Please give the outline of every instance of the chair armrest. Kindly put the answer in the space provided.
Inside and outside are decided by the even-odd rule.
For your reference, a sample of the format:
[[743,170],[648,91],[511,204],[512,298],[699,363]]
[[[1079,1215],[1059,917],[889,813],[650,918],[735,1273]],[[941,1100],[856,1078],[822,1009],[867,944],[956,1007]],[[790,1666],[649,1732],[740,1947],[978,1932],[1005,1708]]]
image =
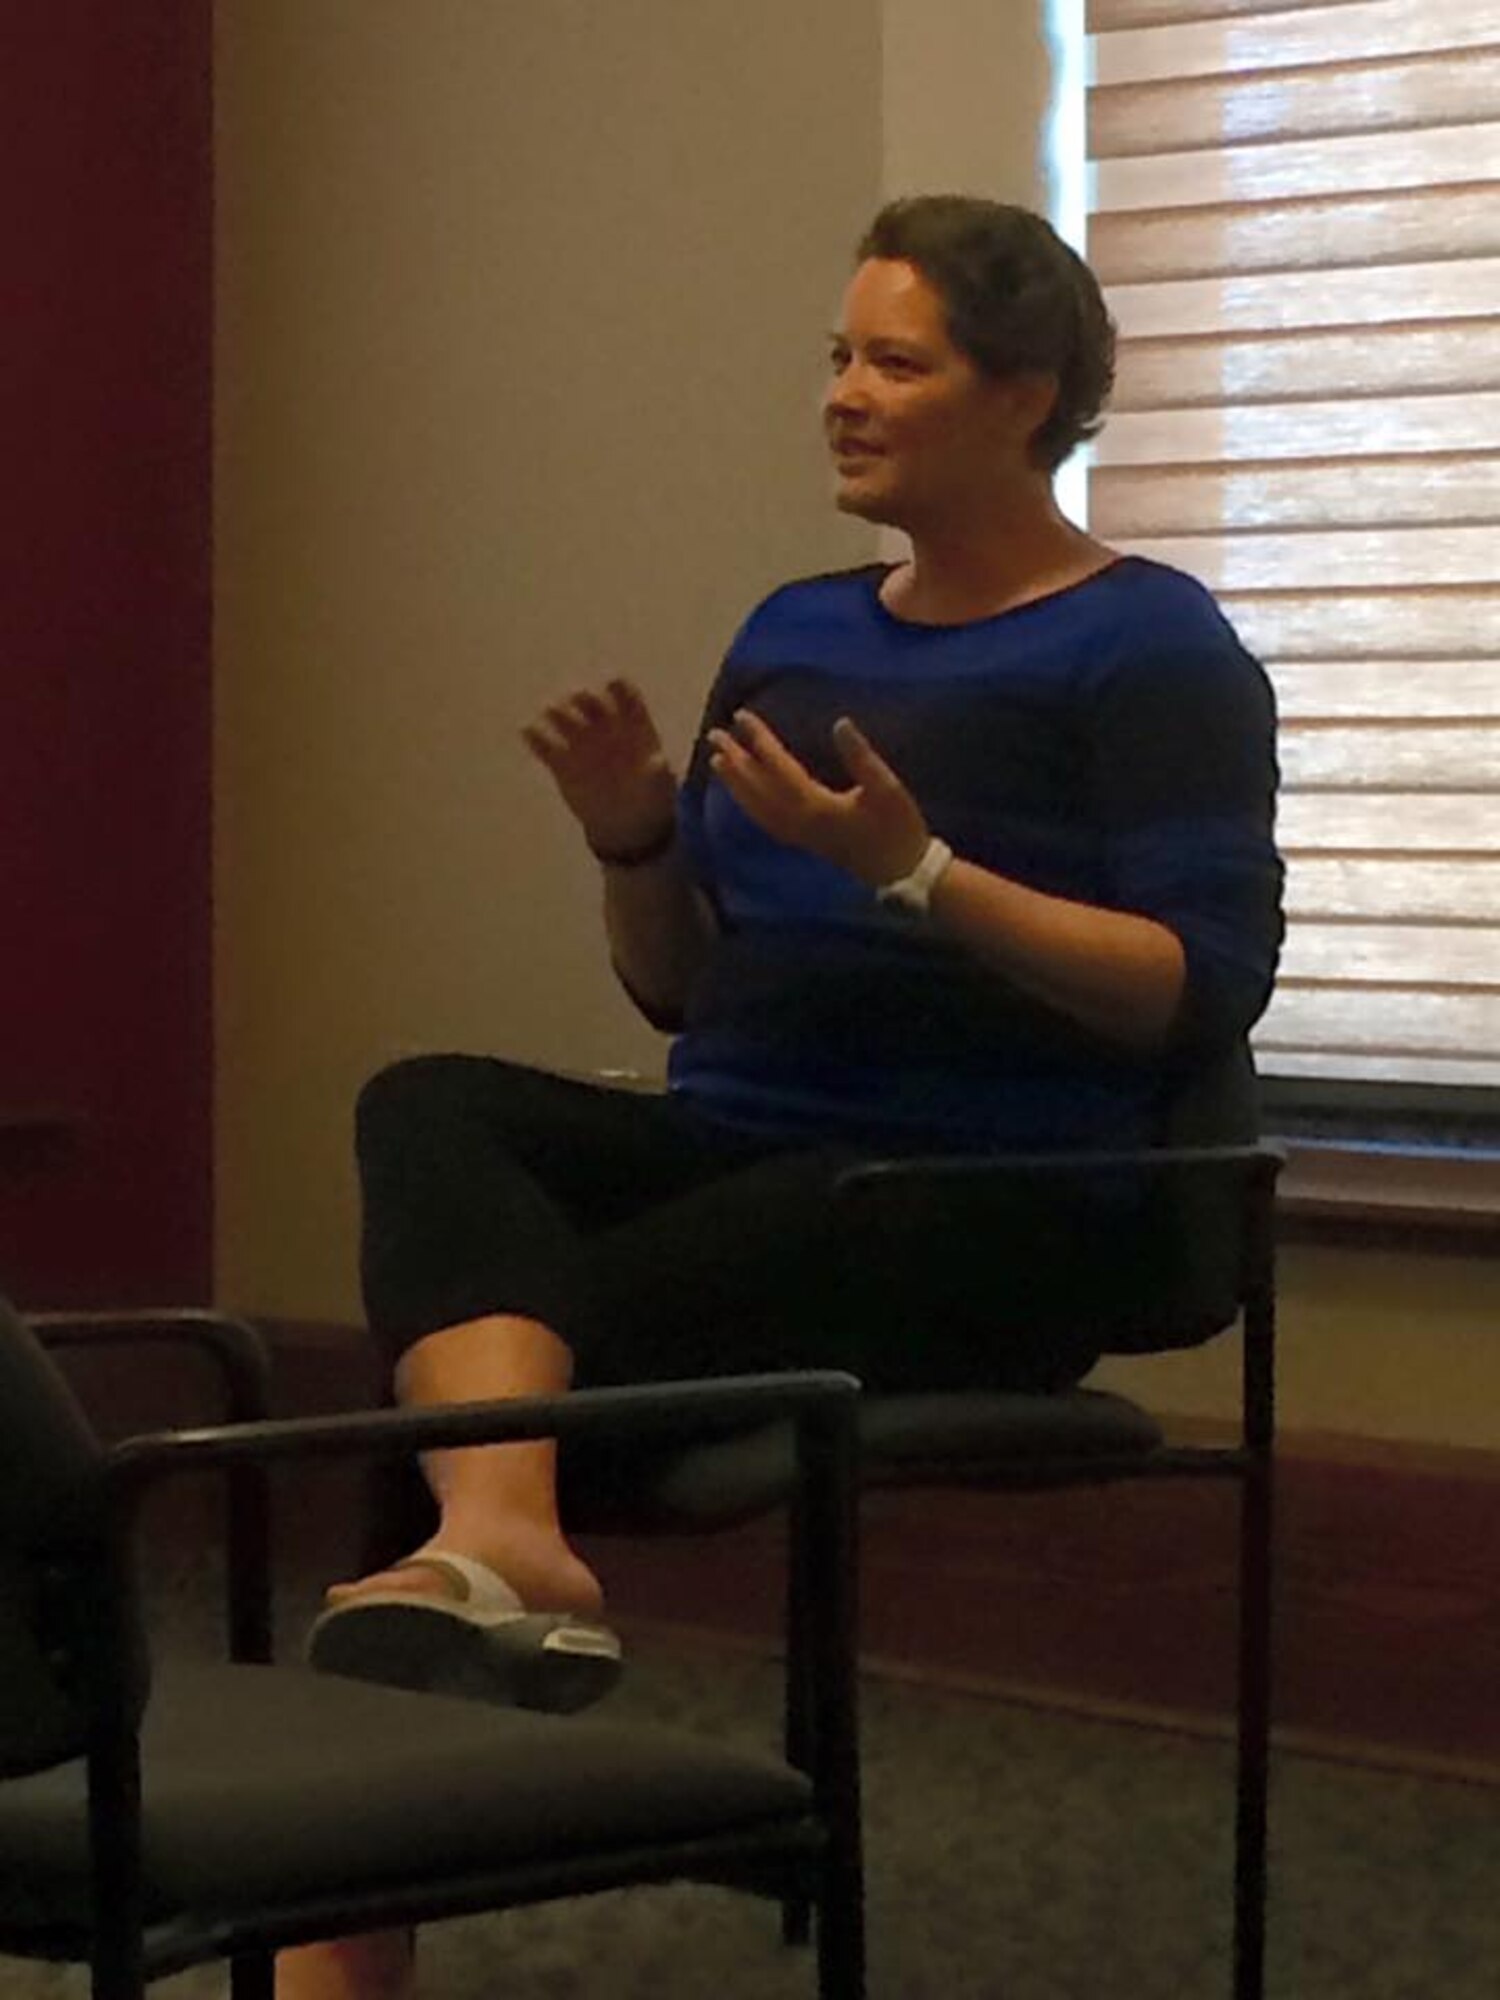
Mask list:
[[922,1156],[865,1161],[840,1173],[835,1182],[835,1192],[840,1195],[904,1180],[917,1180],[925,1184],[945,1181],[980,1182],[1115,1171],[1149,1171],[1177,1167],[1243,1167],[1250,1170],[1248,1178],[1273,1182],[1286,1160],[1286,1148],[1268,1140],[1243,1144],[1196,1147],[1157,1147],[1118,1151],[1095,1150]]
[[96,1348],[148,1342],[191,1347],[215,1363],[226,1395],[225,1418],[230,1423],[253,1423],[269,1416],[271,1371],[268,1349],[258,1330],[245,1320],[212,1309],[174,1308],[73,1312],[63,1311],[26,1314],[26,1323],[45,1347],[54,1350]]
[[[211,1309],[187,1308],[41,1312],[27,1315],[25,1321],[40,1343],[51,1352],[112,1349],[149,1343],[190,1349],[213,1363],[224,1401],[224,1418],[230,1425],[251,1427],[266,1420],[270,1409],[271,1363],[266,1345],[258,1330],[241,1318]],[[226,1563],[224,1585],[230,1654],[235,1660],[264,1661],[271,1658],[270,1497],[264,1468],[248,1462],[228,1472],[224,1494]]]
[[677,1440],[729,1421],[748,1425],[787,1417],[815,1426],[853,1422],[853,1403],[861,1388],[855,1377],[832,1370],[574,1391],[560,1396],[518,1398],[159,1432],[121,1441],[104,1455],[104,1475],[116,1498],[130,1506],[150,1486],[170,1474],[313,1459],[394,1458],[424,1451],[547,1438],[573,1438],[611,1429]]
[[[680,1440],[730,1420],[749,1426],[788,1418],[795,1424],[799,1504],[793,1519],[794,1557],[812,1588],[814,1650],[825,1661],[852,1654],[856,1624],[856,1377],[833,1371],[807,1372],[576,1391],[566,1395],[275,1421],[151,1434],[123,1441],[105,1453],[102,1469],[106,1511],[122,1577],[140,1503],[151,1488],[173,1475],[222,1469],[234,1483],[248,1473],[260,1482],[268,1466],[306,1460],[401,1457],[427,1450],[546,1438],[573,1438],[609,1430]],[[269,1609],[264,1626],[254,1627],[234,1658],[270,1659]],[[270,1595],[264,1546],[251,1556],[262,1564],[247,1592],[252,1608]],[[128,1629],[123,1603],[100,1607],[106,1622],[114,1620],[114,1643],[125,1644]],[[847,1724],[834,1715],[828,1727],[843,1730]]]

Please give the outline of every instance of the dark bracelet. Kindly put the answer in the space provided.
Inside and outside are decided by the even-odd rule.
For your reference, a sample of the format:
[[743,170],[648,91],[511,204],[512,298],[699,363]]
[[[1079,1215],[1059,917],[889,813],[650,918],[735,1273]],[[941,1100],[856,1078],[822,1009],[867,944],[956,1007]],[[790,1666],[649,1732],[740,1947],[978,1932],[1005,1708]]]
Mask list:
[[668,822],[663,832],[644,845],[626,850],[604,850],[587,840],[589,851],[603,866],[621,869],[628,869],[644,866],[663,858],[671,848],[676,838],[676,820]]

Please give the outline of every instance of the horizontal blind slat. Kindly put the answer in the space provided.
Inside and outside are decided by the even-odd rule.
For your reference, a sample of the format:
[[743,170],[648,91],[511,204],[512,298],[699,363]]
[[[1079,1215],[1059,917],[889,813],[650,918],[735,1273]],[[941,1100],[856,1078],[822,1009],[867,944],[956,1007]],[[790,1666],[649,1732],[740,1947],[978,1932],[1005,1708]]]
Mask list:
[[1500,722],[1446,722],[1410,726],[1370,724],[1356,727],[1282,725],[1279,750],[1283,782],[1290,787],[1337,786],[1344,788],[1454,793],[1491,790],[1500,785]]
[[1364,62],[1280,72],[1271,77],[1198,77],[1153,84],[1097,86],[1087,94],[1088,151],[1096,161],[1293,137],[1311,138],[1363,131],[1399,131],[1413,126],[1481,123],[1492,118],[1500,89],[1500,49],[1475,49],[1460,55],[1440,54],[1384,63]]
[[1443,321],[1494,316],[1500,308],[1500,261],[1499,257],[1452,259],[1415,264],[1242,275],[1222,278],[1113,285],[1109,294],[1109,308],[1125,340],[1379,324],[1386,321]]
[[1345,918],[1392,923],[1449,922],[1500,925],[1500,863],[1478,858],[1453,861],[1415,857],[1394,861],[1364,857],[1292,855],[1287,858],[1286,902],[1289,915],[1294,918]]
[[1500,652],[1500,588],[1341,592],[1221,593],[1222,607],[1253,652],[1264,660],[1403,659],[1416,657],[1489,658]]
[[1500,720],[1500,659],[1450,660],[1361,660],[1272,662],[1269,669],[1283,725],[1312,717],[1335,721],[1348,718],[1482,718]]
[[1500,455],[1373,459],[1351,463],[1290,462],[1286,465],[1097,467],[1090,480],[1090,524],[1105,541],[1131,533],[1148,536],[1196,533],[1211,525],[1226,533],[1254,529],[1448,525],[1500,520]]
[[1241,15],[1266,15],[1305,8],[1309,0],[1087,0],[1086,28],[1089,33],[1197,19],[1225,18]]
[[1261,461],[1410,454],[1500,451],[1500,390],[1363,400],[1357,398],[1177,411],[1121,412],[1109,419],[1093,448],[1101,466],[1143,464],[1206,464],[1245,459]]
[[1279,984],[1259,1031],[1265,1042],[1299,1049],[1436,1056],[1450,1052],[1500,1047],[1500,990],[1491,993],[1395,991],[1372,986],[1351,990]]
[[1462,1087],[1494,1088],[1500,1084],[1500,1057],[1488,1058],[1480,1053],[1428,1058],[1405,1054],[1396,1067],[1389,1057],[1343,1052],[1336,1059],[1320,1052],[1309,1054],[1266,1046],[1258,1032],[1251,1036],[1261,1074],[1290,1078],[1318,1078],[1334,1075],[1343,1080],[1364,1080],[1387,1085],[1394,1080],[1449,1088]]
[[1096,167],[1096,213],[1244,204],[1468,184],[1500,177],[1500,125],[1490,124],[1383,132],[1109,160]]
[[1103,85],[1157,81],[1176,77],[1260,71],[1493,45],[1500,41],[1500,0],[1361,0],[1360,4],[1309,7],[1255,16],[1103,31],[1092,36],[1093,82]]
[[1410,986],[1413,964],[1421,966],[1425,976],[1442,985],[1500,987],[1500,932],[1474,927],[1401,927],[1354,925],[1321,925],[1309,922],[1292,927],[1282,958],[1279,978],[1298,982],[1343,980],[1394,986]]
[[1401,265],[1439,258],[1500,255],[1500,209],[1491,180],[1479,178],[1462,189],[1415,190],[1298,200],[1263,206],[1214,206],[1092,215],[1088,227],[1088,260],[1104,285],[1160,279],[1189,279],[1260,272]]
[[1477,526],[1293,533],[1246,532],[1231,536],[1122,538],[1117,545],[1125,551],[1186,570],[1216,592],[1313,589],[1332,580],[1344,594],[1365,585],[1375,589],[1407,584],[1414,588],[1486,584],[1496,576],[1500,534],[1489,525]]
[[1292,790],[1281,792],[1277,812],[1277,839],[1284,853],[1314,858],[1321,852],[1418,857],[1424,852],[1455,856],[1468,854],[1500,857],[1500,797],[1492,795],[1456,799],[1447,794],[1414,792],[1309,793]]
[[1119,412],[1321,398],[1359,399],[1362,407],[1374,396],[1438,392],[1500,391],[1500,299],[1495,300],[1496,317],[1434,324],[1401,324],[1221,338],[1126,340],[1119,345],[1114,411]]

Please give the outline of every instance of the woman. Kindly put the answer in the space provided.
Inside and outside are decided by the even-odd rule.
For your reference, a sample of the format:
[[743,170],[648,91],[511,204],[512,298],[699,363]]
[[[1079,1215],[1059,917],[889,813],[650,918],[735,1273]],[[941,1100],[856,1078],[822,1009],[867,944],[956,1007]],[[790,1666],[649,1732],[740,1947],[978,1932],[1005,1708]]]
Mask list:
[[[824,418],[839,508],[907,533],[908,560],[789,584],[756,609],[730,648],[680,788],[641,694],[622,680],[557,701],[524,733],[600,863],[612,962],[647,1018],[676,1031],[666,1097],[645,1098],[467,1056],[421,1058],[376,1077],[360,1103],[365,1285],[372,1326],[392,1344],[397,1398],[411,1404],[554,1392],[570,1385],[800,1365],[848,1365],[869,1383],[1063,1387],[1097,1358],[1084,1293],[1044,1311],[1075,1244],[1036,1268],[1048,1221],[1019,1203],[1009,1240],[982,1245],[987,1285],[977,1301],[971,1246],[927,1217],[897,1240],[831,1219],[825,1192],[840,1167],[870,1153],[1142,1143],[1174,1076],[1243,1035],[1266,1003],[1280,937],[1272,704],[1265,680],[1200,585],[1157,564],[1121,557],[1065,520],[1052,494],[1055,469],[1095,429],[1112,380],[1113,332],[1092,275],[1036,215],[963,196],[892,203],[866,233],[834,336]],[[335,1589],[310,1645],[317,1665],[569,1708],[603,1691],[619,1667],[598,1580],[568,1542],[556,1510],[554,1448],[528,1444],[433,1455],[424,1468],[438,1520],[413,1557]]]

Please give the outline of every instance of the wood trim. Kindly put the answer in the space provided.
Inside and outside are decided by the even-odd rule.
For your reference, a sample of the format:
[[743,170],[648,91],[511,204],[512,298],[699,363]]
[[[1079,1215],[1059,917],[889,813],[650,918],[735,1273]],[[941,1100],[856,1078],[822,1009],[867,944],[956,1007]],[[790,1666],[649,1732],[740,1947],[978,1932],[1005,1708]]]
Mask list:
[[1418,1148],[1378,1144],[1303,1142],[1288,1141],[1288,1159],[1279,1182],[1278,1211],[1292,1223],[1336,1222],[1472,1235],[1475,1239],[1500,1238],[1500,1149]]

